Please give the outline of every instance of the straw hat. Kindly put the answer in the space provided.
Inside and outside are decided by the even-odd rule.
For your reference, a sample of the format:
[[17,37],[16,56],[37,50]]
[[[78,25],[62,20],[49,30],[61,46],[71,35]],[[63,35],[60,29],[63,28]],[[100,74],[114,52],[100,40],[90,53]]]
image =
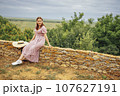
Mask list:
[[19,48],[23,47],[29,43],[25,41],[15,41],[11,43],[13,44],[12,45],[15,47]]

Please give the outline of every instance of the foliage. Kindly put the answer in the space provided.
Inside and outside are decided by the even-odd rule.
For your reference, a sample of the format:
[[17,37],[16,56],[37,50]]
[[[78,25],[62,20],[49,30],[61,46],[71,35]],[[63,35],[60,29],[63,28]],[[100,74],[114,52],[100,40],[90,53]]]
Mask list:
[[54,28],[50,30],[48,30],[48,34],[49,40],[51,43],[51,45],[56,46],[68,48],[80,49],[87,50],[92,50],[97,48],[94,48],[94,46],[95,38],[93,38],[93,34],[91,24],[93,23],[88,24],[84,24],[86,23],[82,20],[82,18],[84,14],[79,12],[79,16],[78,17],[75,11],[74,13],[74,18],[73,16],[71,21],[70,19],[68,22],[66,22],[64,17],[63,20],[61,23],[62,23],[61,26],[57,26],[57,27],[55,30]]
[[33,30],[29,28],[30,29],[25,29],[24,32],[25,40],[30,41],[33,36]]
[[115,15],[117,16],[113,17],[113,14],[109,14],[109,15],[107,14],[106,16],[102,16],[102,18],[98,18],[98,21],[95,26],[94,31],[94,35],[96,39],[97,37],[96,42],[95,46],[96,45],[99,49],[99,52],[111,54],[115,55],[119,55],[120,53],[120,15]]
[[73,16],[71,21],[70,19],[67,23],[63,17],[62,26],[57,26],[57,28],[49,30],[48,35],[50,41],[53,46],[56,46],[70,48],[86,50],[91,50],[103,53],[111,54],[115,55],[119,55],[120,53],[120,15],[113,16],[112,14],[105,14],[107,15],[100,18],[98,18],[98,20],[96,23],[95,22],[93,27],[93,23],[94,19],[92,18],[88,19],[88,23],[84,23],[86,22],[82,20],[83,15],[84,15],[83,13],[79,13],[79,15],[78,17],[75,11],[74,13],[74,18]]
[[15,25],[11,23],[5,18],[4,19],[1,15],[0,18],[0,39],[5,40],[17,41],[20,40],[29,41],[32,37],[33,33],[31,29],[25,29],[24,33],[23,31],[22,33],[21,30]]

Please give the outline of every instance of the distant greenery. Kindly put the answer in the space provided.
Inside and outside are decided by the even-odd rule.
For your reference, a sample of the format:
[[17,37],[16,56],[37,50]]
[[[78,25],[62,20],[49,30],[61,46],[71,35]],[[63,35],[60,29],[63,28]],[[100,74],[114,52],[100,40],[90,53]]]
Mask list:
[[[66,21],[64,17],[62,20],[61,25],[57,25],[56,28],[48,29],[48,33],[47,34],[51,45],[65,48],[69,48],[85,50],[90,50],[103,53],[111,54],[116,55],[120,55],[120,15],[117,15],[113,17],[113,14],[105,14],[107,15],[100,17],[102,18],[98,18],[98,20],[95,24],[93,18],[88,19],[88,23],[85,22],[82,18],[84,15],[84,13],[79,13],[78,16],[76,12],[74,12],[74,15],[71,20],[67,21]],[[23,31],[22,31],[15,25],[10,23],[7,19],[0,16],[0,39],[9,40],[24,40],[28,41],[32,38],[33,34],[33,31],[30,29],[26,29]],[[93,25],[94,23],[94,27]]]
[[[32,22],[36,22],[36,19],[23,18],[12,18],[8,17],[6,18],[10,21],[25,21]],[[43,18],[44,22],[51,23],[61,23],[61,20],[49,20],[45,19],[45,21]]]
[[[21,31],[23,31],[27,28],[31,28],[33,30],[35,28],[36,22],[24,21],[10,21],[11,23],[16,25],[17,27],[21,29]],[[61,23],[49,23],[51,22],[47,23],[49,22],[44,22],[45,25],[47,29],[57,28],[56,27],[56,25],[61,25]]]

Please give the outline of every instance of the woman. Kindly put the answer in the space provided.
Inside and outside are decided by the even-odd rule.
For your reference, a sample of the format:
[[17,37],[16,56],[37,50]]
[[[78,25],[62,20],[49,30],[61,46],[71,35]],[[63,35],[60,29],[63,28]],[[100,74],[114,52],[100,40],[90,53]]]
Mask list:
[[43,23],[43,19],[41,17],[37,17],[36,22],[36,28],[34,29],[35,33],[33,37],[29,43],[30,44],[28,44],[23,48],[22,53],[18,60],[17,61],[12,63],[12,65],[15,65],[22,64],[22,60],[26,59],[32,62],[38,62],[39,60],[39,50],[45,43],[45,38],[47,42],[49,46],[49,47],[53,47],[50,45],[46,32],[47,34],[47,30]]

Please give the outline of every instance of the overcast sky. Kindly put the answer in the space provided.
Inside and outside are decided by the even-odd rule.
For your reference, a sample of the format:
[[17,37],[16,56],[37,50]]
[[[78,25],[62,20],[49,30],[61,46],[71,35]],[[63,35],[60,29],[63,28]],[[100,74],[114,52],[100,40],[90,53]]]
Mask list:
[[75,11],[76,12],[78,13],[83,11],[84,15],[83,19],[88,20],[86,19],[92,18],[96,19],[103,16],[104,15],[108,14],[113,13],[113,15],[119,14],[120,16],[120,0],[0,0],[0,15],[2,15],[4,17],[20,17],[35,18],[39,16],[43,17],[43,19],[58,19],[62,20],[62,16],[63,17],[67,20],[71,19],[71,16],[73,16]]

